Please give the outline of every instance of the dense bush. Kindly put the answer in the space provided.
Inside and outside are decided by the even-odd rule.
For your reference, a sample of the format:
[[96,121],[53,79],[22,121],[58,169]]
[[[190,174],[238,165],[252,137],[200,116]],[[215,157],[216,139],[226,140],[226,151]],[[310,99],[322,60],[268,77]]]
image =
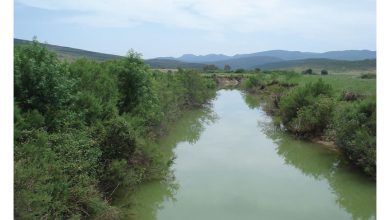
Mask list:
[[62,61],[35,40],[32,44],[15,48],[14,67],[15,99],[14,108],[14,128],[15,198],[14,203],[16,219],[78,219],[82,218],[115,219],[120,218],[120,209],[111,206],[108,202],[119,185],[134,186],[142,181],[153,178],[162,178],[168,170],[167,158],[161,158],[161,149],[150,149],[143,139],[153,140],[167,123],[175,120],[185,108],[199,107],[214,95],[215,84],[213,80],[202,78],[198,72],[182,70],[177,73],[152,72],[137,53],[130,51],[126,58],[112,61],[98,62],[80,58],[69,64]]
[[367,99],[356,104],[347,106],[337,114],[334,121],[334,125],[336,137],[336,142],[346,154],[350,160],[351,160],[358,166],[363,168],[364,172],[374,177],[376,176],[376,104],[375,100]]
[[304,70],[304,71],[301,73],[306,75],[310,75],[314,74],[313,70],[309,68],[309,69]]
[[38,41],[34,41],[32,45],[28,47],[17,48],[14,53],[14,86],[15,100],[22,111],[37,110],[40,114],[44,114],[46,123],[49,129],[57,129],[63,125],[73,115],[63,112],[65,107],[72,101],[73,80],[68,77],[69,72],[66,64],[60,62],[55,55],[39,45]]
[[25,134],[22,142],[15,144],[15,181],[14,185],[15,195],[15,217],[19,219],[37,219],[42,218],[55,219],[53,218],[61,219],[95,214],[100,211],[108,207],[95,187],[97,183],[96,179],[97,175],[97,170],[99,165],[98,161],[101,154],[100,150],[94,144],[87,133],[78,131],[63,133],[56,133],[50,134],[42,130],[34,130]]
[[246,71],[246,70],[242,68],[239,68],[234,71],[236,73],[245,73]]
[[257,89],[264,89],[265,87],[264,83],[260,77],[256,75],[252,75],[254,76],[249,76],[248,78],[244,80],[243,85],[244,88],[249,91],[253,91]]
[[287,129],[299,135],[313,135],[322,132],[331,119],[332,113],[332,89],[330,85],[326,84],[320,79],[315,83],[308,83],[302,87],[296,88],[281,98],[280,105],[280,114],[283,123]]
[[375,79],[376,78],[376,74],[368,73],[366,74],[362,74],[361,77],[363,79]]

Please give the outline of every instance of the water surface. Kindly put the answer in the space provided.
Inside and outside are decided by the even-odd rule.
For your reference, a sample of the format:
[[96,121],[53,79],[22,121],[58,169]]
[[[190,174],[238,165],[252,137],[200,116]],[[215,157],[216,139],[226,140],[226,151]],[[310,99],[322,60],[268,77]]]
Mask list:
[[122,193],[114,203],[127,208],[127,218],[146,220],[181,220],[210,219],[215,220],[260,219],[277,220],[294,219],[298,220],[313,219],[319,220],[340,219],[375,219],[376,199],[376,191],[375,182],[371,181],[347,164],[340,154],[331,149],[321,145],[297,140],[274,128],[270,117],[253,103],[251,98],[237,90],[220,90],[210,109],[199,110],[189,112],[177,123],[172,128],[168,136],[160,140],[158,144],[168,153],[173,153],[176,157],[172,166],[172,177],[166,180],[146,183],[134,192]]

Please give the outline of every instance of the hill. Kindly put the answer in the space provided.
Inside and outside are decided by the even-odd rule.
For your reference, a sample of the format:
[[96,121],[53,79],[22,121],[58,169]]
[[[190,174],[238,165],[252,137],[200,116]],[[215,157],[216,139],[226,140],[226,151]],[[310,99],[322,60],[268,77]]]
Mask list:
[[[68,47],[59,46],[50,44],[43,44],[50,50],[56,52],[61,59],[71,60],[83,57],[89,58],[94,60],[101,61],[124,58],[121,56],[108,54],[90,51]],[[18,39],[14,39],[14,45],[16,46],[30,44],[33,42],[31,41]]]
[[147,59],[149,60],[145,60],[145,63],[150,65],[152,67],[150,68],[161,69],[174,69],[178,68],[195,69],[203,69],[203,66],[206,64],[196,63],[192,63],[182,62],[177,60],[165,59]]
[[268,56],[252,56],[250,57],[244,57],[232,59],[229,59],[221,61],[214,62],[210,62],[207,64],[213,64],[217,66],[221,69],[223,69],[225,64],[229,64],[232,69],[236,69],[241,68],[248,69],[254,66],[258,65],[262,65],[268,63],[279,62],[283,61],[282,59],[274,57]]
[[[103,61],[115,59],[120,59],[125,57],[121,56],[102,53],[73,48],[49,44],[44,44],[48,49],[56,53],[61,59],[72,60],[83,57],[99,61]],[[170,58],[169,56],[165,58],[157,59],[150,59],[144,60],[145,63],[150,65],[151,68],[162,69],[173,69],[180,68],[199,69],[203,68],[204,64],[196,63],[189,63],[176,60]],[[19,39],[14,39],[14,46],[18,46],[30,44],[33,42],[32,41]]]
[[345,60],[351,60],[349,61],[357,60],[372,59],[376,59],[376,52],[367,50],[353,50],[335,51],[331,51],[322,53],[306,52],[295,51],[277,50],[272,50],[268,51],[258,52],[257,53],[237,55],[233,56],[235,58],[255,56],[267,56],[276,57],[285,60],[293,60],[314,59],[318,59],[322,58],[322,59]]
[[[332,72],[361,71],[375,72],[376,64],[376,51],[360,50],[332,51],[323,53],[319,53],[279,50],[266,51],[248,54],[239,54],[232,56],[228,56],[221,54],[214,54],[195,56],[197,55],[187,54],[177,58],[169,57],[164,57],[145,60],[145,64],[150,64],[151,68],[164,69],[189,68],[194,69],[202,69],[205,64],[213,64],[222,69],[226,63],[233,69],[241,68],[248,69],[260,68],[264,70],[271,69],[290,69],[300,71],[311,67],[314,71],[318,72],[322,69],[326,69]],[[72,60],[83,57],[89,58],[95,60],[101,61],[124,58],[123,56],[101,53],[49,44],[43,44],[50,50],[56,52],[61,59]],[[18,39],[14,39],[15,46],[29,44],[31,44],[31,41]]]

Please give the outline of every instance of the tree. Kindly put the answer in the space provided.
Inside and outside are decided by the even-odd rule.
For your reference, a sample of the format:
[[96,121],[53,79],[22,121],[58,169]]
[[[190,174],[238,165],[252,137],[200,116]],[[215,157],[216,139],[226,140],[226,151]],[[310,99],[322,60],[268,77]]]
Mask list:
[[227,64],[225,64],[224,67],[224,71],[226,72],[230,72],[231,70],[231,66]]
[[205,65],[203,68],[204,71],[207,72],[214,72],[219,69],[218,68],[218,67],[213,64],[207,64],[209,65]]
[[328,75],[328,71],[324,69],[322,70],[321,71],[321,75]]
[[241,68],[237,69],[236,69],[235,73],[244,73],[245,71],[245,69]]
[[258,73],[262,72],[261,71],[261,69],[259,68],[255,68],[255,72]]
[[313,74],[313,70],[309,68],[309,69],[304,70],[302,73],[304,74],[308,74],[309,75]]

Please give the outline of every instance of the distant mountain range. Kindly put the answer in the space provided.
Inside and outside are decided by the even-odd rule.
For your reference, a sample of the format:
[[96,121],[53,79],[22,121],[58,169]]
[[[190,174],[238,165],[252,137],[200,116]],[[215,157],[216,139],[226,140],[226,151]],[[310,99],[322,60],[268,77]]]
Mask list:
[[353,50],[335,51],[331,51],[322,53],[306,52],[295,51],[279,50],[270,50],[261,52],[246,54],[238,54],[233,56],[229,56],[221,54],[196,55],[190,54],[186,54],[181,56],[177,58],[169,57],[161,57],[161,59],[171,59],[178,60],[183,62],[202,63],[209,63],[226,61],[251,57],[272,57],[277,58],[283,60],[291,60],[312,59],[319,58],[339,60],[351,60],[349,61],[357,60],[372,59],[376,59],[376,52],[368,50]]
[[[270,50],[261,52],[246,54],[237,54],[233,56],[229,56],[221,54],[195,55],[191,54],[185,54],[177,58],[171,57],[162,57],[144,60],[148,64],[153,68],[166,69],[184,68],[201,69],[207,64],[213,64],[221,68],[228,64],[233,70],[240,68],[249,69],[260,68],[265,70],[278,69],[290,69],[299,70],[304,68],[321,69],[327,69],[333,71],[358,70],[371,71],[375,71],[376,67],[376,51],[364,50],[356,50],[332,51],[320,53],[280,50]],[[56,52],[61,59],[74,59],[84,57],[100,61],[123,58],[123,56],[113,55],[66,47],[48,44],[43,44],[50,50]],[[14,39],[15,46],[32,43],[31,41],[18,39]]]

